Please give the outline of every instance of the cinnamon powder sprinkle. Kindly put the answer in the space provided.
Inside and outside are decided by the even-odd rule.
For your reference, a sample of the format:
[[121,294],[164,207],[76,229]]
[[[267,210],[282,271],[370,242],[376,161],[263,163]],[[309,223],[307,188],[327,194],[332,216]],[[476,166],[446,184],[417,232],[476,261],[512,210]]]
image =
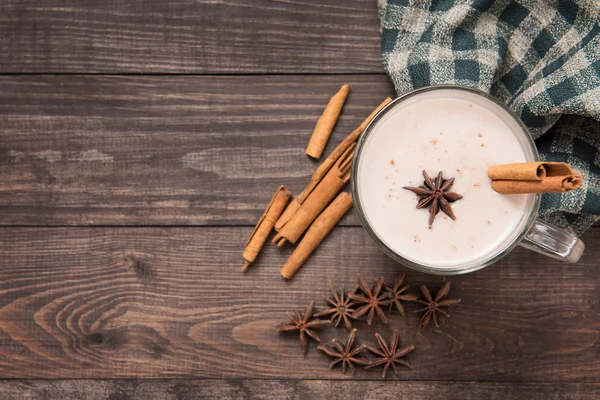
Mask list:
[[478,137],[482,138],[483,136],[483,134],[482,133],[478,133]]
[[434,139],[429,142],[432,143],[434,145],[438,143],[438,140],[436,139]]
[[390,161],[390,165],[395,166],[396,164],[395,160],[393,159],[391,160]]
[[482,142],[481,147],[485,147],[485,143],[484,145]]

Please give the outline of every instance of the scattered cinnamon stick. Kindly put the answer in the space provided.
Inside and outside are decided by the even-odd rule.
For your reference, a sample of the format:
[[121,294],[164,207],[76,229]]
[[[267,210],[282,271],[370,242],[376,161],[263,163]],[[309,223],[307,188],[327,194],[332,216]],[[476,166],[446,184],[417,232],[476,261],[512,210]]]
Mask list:
[[350,91],[350,85],[346,84],[341,87],[341,88],[330,100],[322,115],[317,122],[306,150],[307,155],[318,160],[321,156],[337,121],[343,106]]
[[[311,193],[301,205],[293,216],[283,227],[272,241],[280,246],[287,242],[295,243],[317,217],[350,179],[350,170],[349,166],[354,154],[355,143],[352,143]],[[340,168],[345,165],[344,169]]]
[[289,203],[281,215],[276,222],[274,228],[278,233],[283,227],[291,218],[300,206],[299,197],[301,197],[303,193],[293,198]]
[[291,194],[284,186],[280,186],[275,193],[265,211],[259,220],[246,245],[243,255],[245,262],[242,268],[244,270],[255,260],[267,239],[276,221],[282,213],[290,198]]
[[[368,124],[380,110],[393,100],[388,97],[350,134],[344,139],[322,163],[313,174],[309,183],[303,192],[292,200],[282,215],[275,224],[275,229],[278,233],[298,210],[300,206],[309,196],[340,157],[358,138],[362,133]],[[281,240],[277,243],[280,247],[286,242]]]
[[298,198],[301,204],[303,203],[335,163],[351,144],[354,143],[363,132],[366,127],[369,123],[382,108],[392,101],[392,99],[388,97],[351,133],[343,140],[323,162],[312,175],[310,183]]
[[583,183],[581,175],[575,173],[569,165],[565,163],[555,162],[532,162],[528,163],[521,163],[497,165],[490,167],[487,174],[492,181],[492,188],[497,192],[503,194],[551,193],[554,192],[566,192],[579,188]]
[[283,277],[287,279],[291,279],[297,271],[334,227],[338,222],[348,211],[352,206],[352,194],[345,192],[341,192],[333,201],[314,221],[290,257],[284,265],[280,272]]

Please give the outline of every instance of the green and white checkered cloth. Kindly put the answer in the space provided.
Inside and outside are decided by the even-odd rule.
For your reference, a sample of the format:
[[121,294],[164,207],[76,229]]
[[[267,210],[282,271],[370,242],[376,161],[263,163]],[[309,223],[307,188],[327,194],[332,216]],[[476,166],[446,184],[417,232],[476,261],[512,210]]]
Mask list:
[[378,0],[382,31],[381,51],[385,69],[400,94],[425,86],[449,83],[479,88],[490,93],[507,104],[523,121],[536,141],[542,160],[567,162],[584,176],[584,187],[571,193],[543,195],[541,215],[547,220],[579,235],[600,218],[600,27],[599,23],[600,1],[550,0],[468,0]]

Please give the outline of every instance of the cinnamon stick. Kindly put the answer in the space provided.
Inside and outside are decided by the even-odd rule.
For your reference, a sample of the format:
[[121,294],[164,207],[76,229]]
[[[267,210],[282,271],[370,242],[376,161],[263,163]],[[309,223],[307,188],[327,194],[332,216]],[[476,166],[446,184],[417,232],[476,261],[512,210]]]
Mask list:
[[557,176],[547,177],[541,181],[537,180],[524,181],[508,180],[494,180],[491,184],[494,191],[503,194],[517,194],[540,193],[567,192],[579,188],[583,182],[581,175],[577,174],[566,176]]
[[507,180],[530,181],[539,181],[543,180],[547,177],[556,176],[571,176],[575,174],[574,172],[568,164],[560,162],[530,162],[526,163],[519,163],[495,165],[488,169],[488,175],[491,180]]
[[492,188],[497,192],[503,194],[549,193],[556,192],[566,192],[579,188],[583,183],[581,175],[575,173],[569,165],[565,163],[555,162],[532,162],[528,163],[521,163],[497,165],[493,166],[488,169],[488,175],[492,181]]
[[346,84],[341,87],[341,88],[330,100],[327,106],[318,120],[306,149],[306,154],[318,160],[321,156],[337,121],[343,106],[350,91],[350,85]]
[[293,198],[291,202],[287,206],[281,215],[276,222],[274,226],[275,229],[278,233],[283,227],[291,218],[300,206],[299,197],[302,196],[302,192],[300,195]]
[[280,186],[275,193],[266,209],[257,224],[246,244],[246,247],[243,253],[243,257],[245,260],[242,270],[245,270],[256,258],[267,239],[276,221],[283,211],[291,196],[291,194],[284,186]]
[[[272,241],[280,246],[287,242],[295,243],[317,217],[350,179],[349,159],[353,159],[355,143],[352,143],[311,193],[288,222],[283,227]],[[346,165],[345,174],[339,167],[343,165]]]
[[354,143],[363,132],[366,127],[379,111],[392,101],[392,99],[388,97],[351,133],[343,140],[323,162],[312,175],[311,180],[306,188],[298,198],[301,204],[304,202],[330,169],[351,144]]
[[[301,204],[307,199],[331,168],[347,150],[349,146],[353,145],[369,123],[379,111],[393,100],[388,97],[350,134],[343,140],[323,162],[312,175],[311,180],[308,185],[302,193],[292,200],[280,218],[276,223],[275,228],[277,232],[281,231],[285,225],[299,209]],[[273,241],[279,246],[285,245],[285,240]]]
[[287,279],[291,279],[297,271],[304,263],[327,235],[352,206],[352,194],[345,192],[341,192],[333,201],[314,221],[290,257],[284,265],[280,272],[283,277]]

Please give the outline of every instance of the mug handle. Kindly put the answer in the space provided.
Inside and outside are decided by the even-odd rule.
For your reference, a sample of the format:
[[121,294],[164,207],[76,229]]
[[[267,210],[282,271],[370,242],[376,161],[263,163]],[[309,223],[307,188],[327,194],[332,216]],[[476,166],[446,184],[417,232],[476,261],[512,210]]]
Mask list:
[[585,248],[584,243],[576,236],[539,219],[537,219],[532,227],[519,244],[520,246],[547,256],[556,259],[570,263],[576,263],[581,257]]

